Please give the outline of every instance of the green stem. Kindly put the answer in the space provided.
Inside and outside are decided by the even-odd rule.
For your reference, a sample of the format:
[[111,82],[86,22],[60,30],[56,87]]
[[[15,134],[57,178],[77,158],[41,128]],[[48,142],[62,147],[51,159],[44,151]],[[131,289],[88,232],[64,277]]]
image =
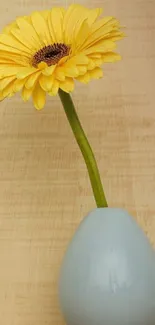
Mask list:
[[72,100],[70,95],[67,93],[61,90],[59,90],[59,95],[65,111],[67,117],[73,132],[77,142],[79,146],[85,161],[88,171],[93,191],[96,202],[98,208],[103,207],[108,207],[104,192],[100,177],[99,171],[97,165],[94,155],[89,143],[82,127],[77,114]]

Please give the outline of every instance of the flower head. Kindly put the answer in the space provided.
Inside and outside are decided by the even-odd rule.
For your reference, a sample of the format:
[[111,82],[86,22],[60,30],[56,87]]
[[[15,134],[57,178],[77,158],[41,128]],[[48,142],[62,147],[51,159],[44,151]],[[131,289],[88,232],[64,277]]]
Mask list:
[[86,84],[92,79],[96,79],[101,78],[103,74],[101,65],[106,62],[112,62],[120,60],[120,55],[114,52],[116,46],[115,42],[123,37],[123,33],[120,30],[119,22],[114,17],[106,17],[98,19],[102,11],[101,9],[88,9],[80,5],[72,5],[67,9],[57,7],[50,10],[38,12],[34,12],[29,16],[17,18],[15,22],[6,27],[0,35],[0,99],[8,98],[21,90],[23,100],[26,101],[32,96],[35,107],[39,110],[44,106],[47,92],[51,97],[58,93],[59,88],[66,92],[71,92],[74,88],[74,79]]

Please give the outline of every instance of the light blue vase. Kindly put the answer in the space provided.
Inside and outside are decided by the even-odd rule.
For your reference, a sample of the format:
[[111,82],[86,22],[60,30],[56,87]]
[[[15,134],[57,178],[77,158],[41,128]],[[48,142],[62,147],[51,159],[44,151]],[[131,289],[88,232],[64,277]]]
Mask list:
[[102,208],[94,210],[83,221],[76,232],[67,250],[63,263],[60,276],[59,291],[60,303],[65,320],[67,325],[155,325],[155,252],[151,246],[147,238],[135,221],[127,212],[121,209]]

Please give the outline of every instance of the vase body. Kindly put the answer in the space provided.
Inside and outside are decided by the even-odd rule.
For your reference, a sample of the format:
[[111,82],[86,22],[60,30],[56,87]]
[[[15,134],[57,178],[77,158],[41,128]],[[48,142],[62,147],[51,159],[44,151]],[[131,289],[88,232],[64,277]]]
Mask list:
[[106,208],[101,208],[93,211],[83,220],[75,234],[66,252],[60,273],[59,290],[60,305],[67,325],[155,325],[155,252],[144,233],[133,218],[124,210],[120,209]]

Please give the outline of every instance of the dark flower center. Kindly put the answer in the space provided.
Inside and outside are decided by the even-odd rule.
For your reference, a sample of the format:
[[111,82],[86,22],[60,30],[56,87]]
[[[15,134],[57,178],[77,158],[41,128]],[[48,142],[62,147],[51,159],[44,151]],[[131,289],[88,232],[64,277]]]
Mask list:
[[62,43],[54,43],[53,45],[49,45],[44,47],[37,52],[35,54],[32,59],[32,65],[36,68],[38,64],[43,61],[44,62],[49,66],[57,64],[62,58],[69,55],[70,51],[70,47]]

